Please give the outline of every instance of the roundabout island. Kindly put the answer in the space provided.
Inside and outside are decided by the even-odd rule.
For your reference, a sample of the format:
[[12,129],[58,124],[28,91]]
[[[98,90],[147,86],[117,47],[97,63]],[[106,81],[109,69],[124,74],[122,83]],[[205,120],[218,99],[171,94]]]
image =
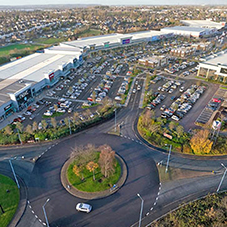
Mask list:
[[120,189],[123,185],[126,180],[127,176],[127,168],[125,163],[123,159],[117,154],[112,149],[109,145],[103,145],[96,148],[94,145],[88,144],[86,147],[75,148],[71,154],[71,156],[64,164],[61,171],[61,182],[65,189],[71,194],[77,197],[84,199],[94,199],[103,198],[108,196],[114,193]]

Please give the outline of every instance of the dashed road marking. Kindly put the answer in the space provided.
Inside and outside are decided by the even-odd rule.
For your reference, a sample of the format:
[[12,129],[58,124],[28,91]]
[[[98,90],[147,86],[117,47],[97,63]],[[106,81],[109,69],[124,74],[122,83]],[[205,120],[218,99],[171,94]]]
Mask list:
[[36,216],[35,214],[35,218],[38,218],[37,214]]

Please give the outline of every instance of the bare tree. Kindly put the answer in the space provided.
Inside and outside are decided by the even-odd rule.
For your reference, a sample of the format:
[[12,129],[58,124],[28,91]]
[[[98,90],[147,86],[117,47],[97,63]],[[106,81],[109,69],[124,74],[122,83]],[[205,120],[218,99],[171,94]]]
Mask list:
[[46,129],[48,125],[46,121],[47,120],[43,120],[41,121],[42,127],[44,130]]
[[4,134],[6,135],[10,135],[14,132],[13,131],[9,125],[7,125],[4,129]]
[[51,118],[51,123],[54,129],[55,128],[57,127],[57,122],[55,118]]
[[32,126],[31,125],[27,125],[26,129],[25,130],[28,134],[32,134],[33,133]]
[[106,177],[108,177],[112,174],[114,173],[115,169],[114,170],[115,158],[115,153],[109,145],[103,145],[99,147],[100,153],[99,162],[101,169],[102,174]]
[[33,125],[32,127],[33,131],[37,131],[38,127],[38,125],[36,121],[35,122],[34,120]]

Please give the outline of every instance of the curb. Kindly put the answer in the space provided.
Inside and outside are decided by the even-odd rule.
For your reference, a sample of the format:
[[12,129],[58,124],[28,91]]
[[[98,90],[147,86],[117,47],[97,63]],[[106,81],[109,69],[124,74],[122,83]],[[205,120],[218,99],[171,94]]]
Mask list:
[[63,165],[61,171],[60,176],[61,182],[64,188],[72,195],[82,199],[92,200],[93,199],[99,199],[107,197],[117,192],[124,184],[127,178],[128,172],[126,164],[122,157],[121,157],[117,154],[115,154],[115,156],[119,163],[121,167],[122,171],[120,178],[116,184],[118,186],[112,190],[110,189],[104,190],[106,191],[96,192],[87,192],[81,191],[72,186],[70,182],[68,180],[66,176],[66,173],[68,168],[72,161],[72,158],[67,159]]
[[[25,183],[21,177],[17,175],[18,181],[19,179],[20,188],[19,190],[20,194],[20,198],[17,209],[12,219],[8,225],[8,227],[14,227],[18,225],[25,212],[27,205],[27,195],[28,195],[27,191],[27,187]],[[1,174],[10,178],[14,181],[14,179],[11,172],[1,169],[0,170],[0,174]]]

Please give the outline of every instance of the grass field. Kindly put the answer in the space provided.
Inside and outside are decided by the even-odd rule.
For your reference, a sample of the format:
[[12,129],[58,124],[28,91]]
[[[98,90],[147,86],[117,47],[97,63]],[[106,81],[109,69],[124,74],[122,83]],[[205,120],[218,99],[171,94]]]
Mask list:
[[66,38],[38,38],[40,39],[35,39],[32,41],[38,43],[43,44],[55,44],[65,41],[67,41]]
[[[1,209],[0,212],[0,227],[5,227],[9,224],[15,213],[17,209],[19,201],[20,195],[19,196],[19,191],[15,182],[11,179],[3,175],[0,175],[0,203],[5,213],[2,214]],[[9,192],[8,193],[5,191],[9,190]]]
[[14,50],[19,52],[25,50],[27,48],[29,48],[31,51],[41,48],[45,47],[41,45],[25,44],[15,44],[7,46],[3,47],[0,47],[0,57],[8,56],[12,53],[9,52]]
[[101,31],[100,30],[92,29],[88,29],[86,30],[85,30],[79,33],[78,34],[79,37],[82,37],[95,36],[101,35]]
[[[115,184],[116,184],[121,174],[121,169],[120,164],[116,161],[115,173],[111,176],[109,178],[105,178],[102,174],[100,168],[97,168],[95,172],[95,176],[96,180],[94,182],[93,179],[93,173],[88,171],[85,167],[81,172],[81,177],[83,174],[84,180],[82,181],[80,177],[76,176],[73,172],[73,168],[74,164],[78,164],[75,160],[69,167],[67,171],[67,177],[69,181],[73,186],[79,190],[88,192],[92,192],[103,191],[110,188]],[[98,152],[96,158],[95,162],[98,161],[99,156]]]

